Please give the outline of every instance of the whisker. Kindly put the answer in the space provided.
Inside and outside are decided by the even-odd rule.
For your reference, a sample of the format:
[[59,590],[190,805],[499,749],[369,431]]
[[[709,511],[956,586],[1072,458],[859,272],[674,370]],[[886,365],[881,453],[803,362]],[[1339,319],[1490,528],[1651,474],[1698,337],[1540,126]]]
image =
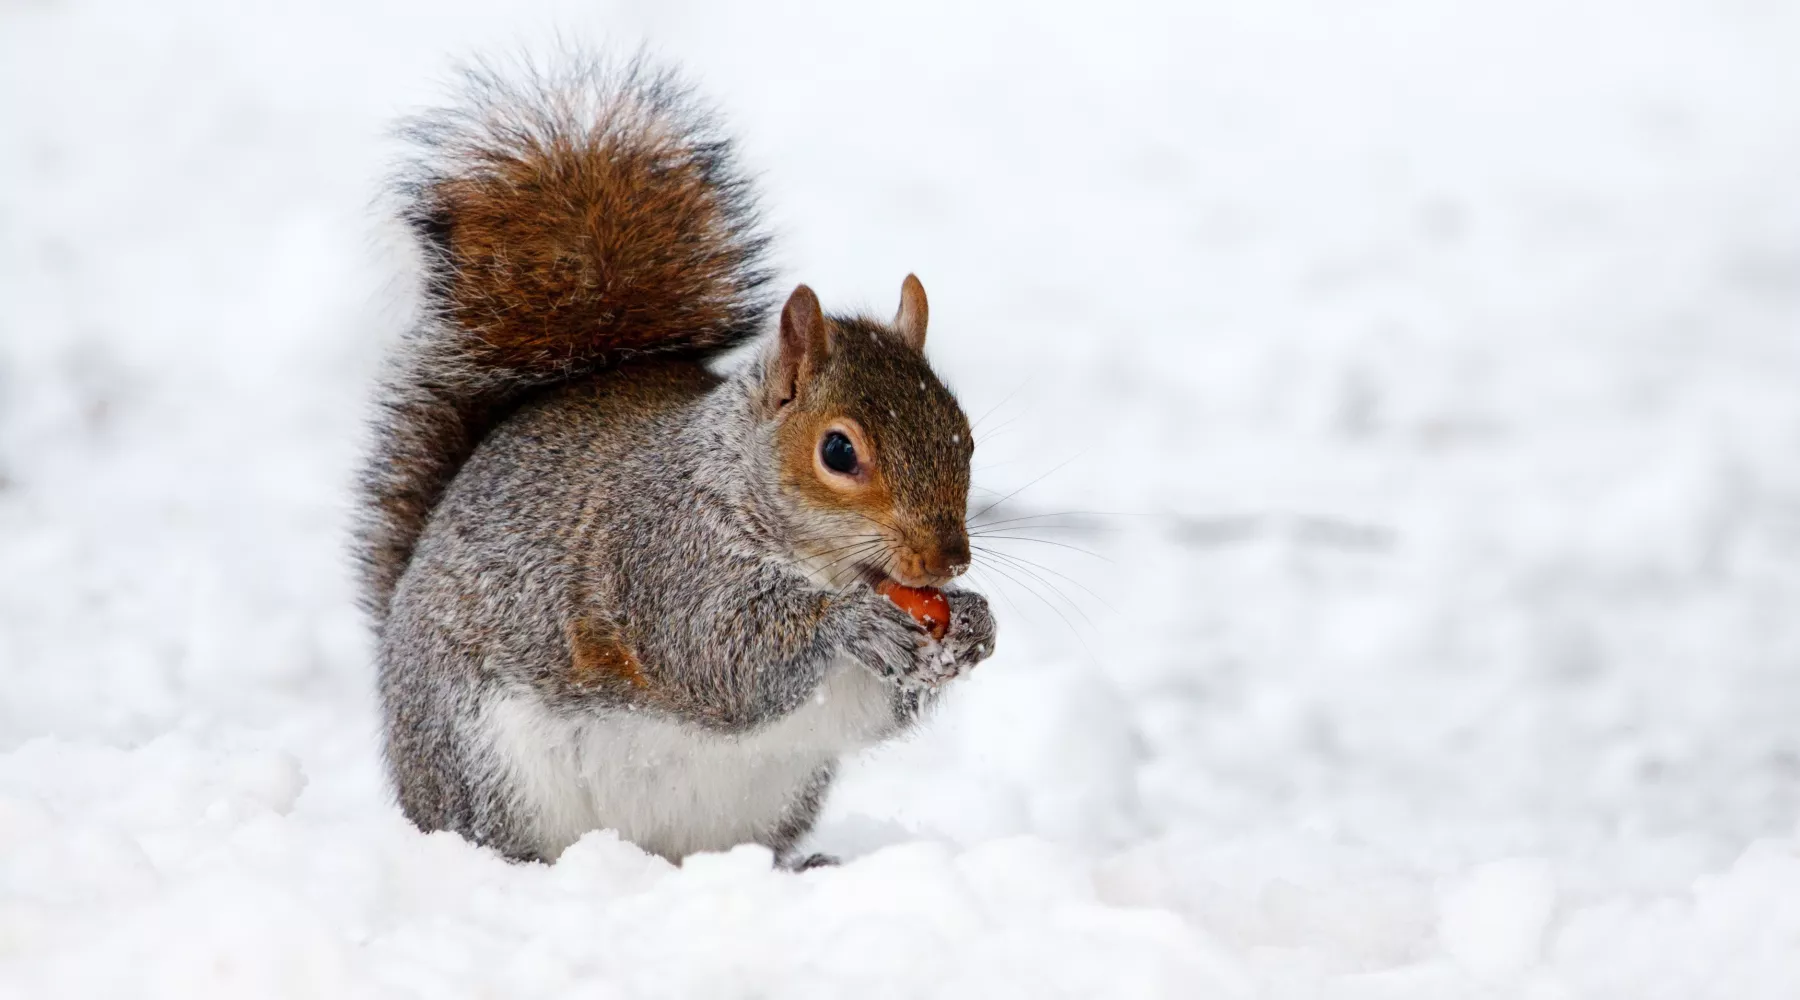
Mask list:
[[1012,568],[1028,576],[1048,589],[1060,599],[1072,610],[1084,620],[1088,626],[1098,632],[1098,627],[1080,606],[1052,582],[1027,566],[1012,563]]
[[854,546],[858,546],[881,540],[878,535],[859,538],[842,538],[840,544],[830,546],[806,553],[808,555],[815,558],[821,558]]
[[892,550],[884,547],[881,551],[878,571],[884,576],[892,579],[894,567]]
[[819,572],[829,575],[842,564],[859,560],[873,551],[885,550],[885,546],[879,541],[860,543],[858,546],[839,556],[821,568]]
[[[990,443],[1018,421],[1025,414],[1021,413],[1009,418],[980,436],[979,443],[984,444]],[[974,427],[970,431],[974,433]]]
[[1092,663],[1099,664],[1098,659],[1078,628],[1058,606],[1045,597],[1027,582],[1014,575],[1001,565],[989,564],[986,568],[994,571],[1025,590],[1052,611],[1081,645]]
[[997,533],[969,532],[971,539],[978,538],[993,541],[1015,541],[1028,542],[1071,550],[1111,564],[1114,560],[1085,548],[1056,540]]
[[831,554],[830,560],[819,567],[820,572],[831,573],[844,564],[857,561],[868,555],[871,551],[871,547],[860,547]]
[[[1056,512],[1026,515],[998,520],[975,523],[965,522],[970,528],[989,528],[1035,520],[1058,517],[1091,517],[1095,518],[1119,516],[1111,512],[1085,511],[1062,511]],[[1046,525],[1045,527],[1090,527],[1087,525]],[[1104,527],[1095,524],[1095,528]]]
[[997,410],[1013,399],[1024,387],[1030,383],[1035,376],[1029,376],[1020,383],[999,402],[990,407],[971,427],[971,433],[978,429],[983,422]]
[[1052,574],[1080,588],[1109,611],[1117,615],[1118,611],[1096,592],[1076,578],[1046,565],[998,550],[976,546],[975,550],[992,557],[1005,559],[1013,563],[1034,568],[1040,571]]
[[977,519],[1000,504],[1010,499],[1075,461],[1083,453],[1079,453],[1074,456],[1008,494],[990,504],[974,515],[972,519]]
[[982,571],[988,567],[972,567],[969,571],[971,577],[981,573],[980,579],[984,582],[984,588],[1000,596],[1017,614],[1024,615],[1023,611],[1011,596],[1009,590],[1000,586],[992,577]]
[[859,510],[851,510],[851,512],[877,526],[892,534],[899,534],[901,533],[896,526]]
[[865,543],[839,553],[822,567],[822,571],[828,572],[847,562],[853,561],[861,558],[873,550],[873,544]]
[[806,536],[798,538],[792,540],[792,544],[798,545],[816,542],[831,541],[849,542],[860,540],[873,539],[882,537],[876,533],[844,534],[833,533],[813,536]]

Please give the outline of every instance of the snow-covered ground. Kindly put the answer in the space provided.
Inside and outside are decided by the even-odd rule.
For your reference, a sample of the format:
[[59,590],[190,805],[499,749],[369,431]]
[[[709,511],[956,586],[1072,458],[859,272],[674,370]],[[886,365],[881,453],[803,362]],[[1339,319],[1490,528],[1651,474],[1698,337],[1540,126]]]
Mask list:
[[[1800,984],[1800,8],[1777,0],[1344,4],[1295,0],[1099,6],[566,4],[149,4],[15,0],[0,7],[0,996],[17,997],[1045,996],[1347,998],[1793,998]],[[385,124],[440,93],[449,56],[543,41],[652,46],[687,66],[728,111],[765,181],[786,271],[835,303],[890,308],[908,269],[931,290],[933,357],[982,422],[977,476],[1053,545],[1002,537],[977,583],[1000,594],[1001,649],[925,733],[854,763],[816,838],[844,867],[784,876],[753,848],[672,866],[598,833],[551,866],[511,866],[450,836],[416,834],[387,800],[375,752],[369,648],[351,599],[342,534],[367,389],[400,307],[370,204],[389,156]]]

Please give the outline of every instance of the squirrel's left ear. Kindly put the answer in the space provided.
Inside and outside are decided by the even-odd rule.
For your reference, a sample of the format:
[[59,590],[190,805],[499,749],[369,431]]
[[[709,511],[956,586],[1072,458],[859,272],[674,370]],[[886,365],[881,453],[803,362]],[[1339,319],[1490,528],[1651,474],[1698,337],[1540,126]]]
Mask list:
[[926,336],[928,316],[928,303],[924,289],[916,275],[910,274],[903,281],[900,306],[892,325],[904,343],[916,352],[922,352]]
[[810,385],[813,377],[823,365],[829,352],[828,326],[815,293],[807,286],[803,284],[796,287],[784,307],[780,319],[776,358],[766,375],[765,390],[767,411],[771,414],[795,399]]

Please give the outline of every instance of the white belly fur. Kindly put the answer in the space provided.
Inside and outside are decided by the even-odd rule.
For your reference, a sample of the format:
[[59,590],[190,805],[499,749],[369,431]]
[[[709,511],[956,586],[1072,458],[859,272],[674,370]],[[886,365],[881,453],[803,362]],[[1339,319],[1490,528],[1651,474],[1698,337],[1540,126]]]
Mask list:
[[892,727],[891,690],[858,663],[836,664],[812,698],[788,716],[742,735],[713,733],[645,713],[618,710],[575,718],[550,712],[528,691],[492,701],[479,722],[496,767],[517,794],[520,816],[534,826],[540,854],[551,859],[589,830],[612,829],[643,848],[673,860],[701,850],[718,850],[759,839],[773,831],[816,768],[844,753],[872,744]]

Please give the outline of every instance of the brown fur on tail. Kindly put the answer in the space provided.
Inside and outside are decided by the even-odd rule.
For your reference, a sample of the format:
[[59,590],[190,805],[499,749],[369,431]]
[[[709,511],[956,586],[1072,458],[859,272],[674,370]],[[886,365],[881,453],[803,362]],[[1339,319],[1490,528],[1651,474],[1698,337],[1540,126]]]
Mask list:
[[708,355],[730,348],[758,332],[767,314],[765,248],[748,182],[737,170],[731,145],[674,75],[635,62],[614,69],[590,62],[550,76],[529,68],[509,76],[484,67],[469,72],[462,102],[409,121],[402,133],[421,153],[399,177],[400,215],[417,236],[425,265],[424,313],[399,349],[384,388],[373,453],[362,477],[363,508],[358,540],[365,606],[379,625],[420,533],[443,490],[495,420],[530,389],[571,379],[635,355],[674,353]]

